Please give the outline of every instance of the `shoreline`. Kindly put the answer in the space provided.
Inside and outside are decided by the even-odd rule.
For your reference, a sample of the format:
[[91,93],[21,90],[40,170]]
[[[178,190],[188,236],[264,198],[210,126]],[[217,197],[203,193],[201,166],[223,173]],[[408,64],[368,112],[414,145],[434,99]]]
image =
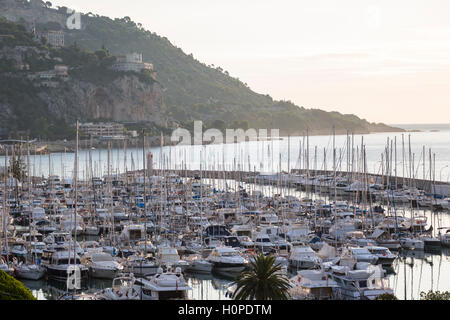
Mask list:
[[[33,142],[30,148],[30,155],[49,154],[66,152],[71,153],[75,152],[76,144],[76,139],[72,140],[40,141]],[[84,150],[92,148],[104,150],[108,148],[108,143],[111,142],[111,148],[114,149],[123,148],[125,143],[127,148],[133,147],[142,148],[142,137],[133,138],[129,137],[122,140],[112,140],[86,139],[79,139],[79,150]],[[382,133],[406,133],[411,131],[409,131],[398,128],[400,130],[376,131],[369,132],[365,131],[358,131],[352,133],[356,135],[364,135]],[[161,145],[161,136],[146,136],[146,143],[147,147],[156,147]],[[163,136],[163,145],[164,147],[177,145],[178,142],[171,142],[171,136]],[[330,136],[330,132],[318,131],[314,131],[308,135],[311,136]],[[292,137],[299,137],[304,136],[301,134],[297,134],[293,135],[280,135],[279,140],[283,140]],[[336,136],[346,135],[347,131],[336,130]],[[1,149],[0,152],[0,156],[5,156],[6,154],[5,150]],[[22,154],[26,154],[26,148],[22,148]],[[208,145],[212,143],[204,143],[204,145]],[[271,137],[267,137],[269,142]],[[348,134],[352,134],[349,131]]]

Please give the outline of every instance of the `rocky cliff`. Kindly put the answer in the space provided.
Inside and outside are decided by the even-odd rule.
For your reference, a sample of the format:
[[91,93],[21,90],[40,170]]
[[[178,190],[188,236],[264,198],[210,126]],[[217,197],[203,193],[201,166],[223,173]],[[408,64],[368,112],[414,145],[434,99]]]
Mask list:
[[162,88],[153,73],[145,71],[137,72],[115,71],[112,67],[116,59],[106,49],[92,52],[75,47],[57,49],[48,47],[35,41],[32,35],[21,25],[0,18],[0,34],[9,34],[0,40],[0,128],[7,129],[10,133],[27,134],[49,138],[61,138],[60,133],[68,133],[67,129],[77,121],[107,121],[145,123],[149,126],[167,127],[167,113],[164,101]]
[[75,79],[70,80],[56,88],[47,88],[39,92],[39,96],[46,104],[50,112],[69,123],[73,123],[77,119],[83,121],[100,120],[105,119],[120,122],[151,122],[162,126],[166,126],[165,109],[161,87],[157,82],[151,83],[146,83],[141,81],[134,75],[124,75],[109,83],[98,85],[87,81],[83,81]]

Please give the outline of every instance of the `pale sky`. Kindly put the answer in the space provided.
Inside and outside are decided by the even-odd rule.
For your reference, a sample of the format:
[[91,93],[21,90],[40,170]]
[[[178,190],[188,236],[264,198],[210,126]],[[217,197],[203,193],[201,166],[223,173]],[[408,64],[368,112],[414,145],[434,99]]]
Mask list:
[[270,95],[275,99],[290,100],[300,106],[355,114],[372,122],[399,123],[450,123],[450,1],[444,0],[260,0],[53,0],[53,6],[63,5],[85,13],[91,12],[113,18],[129,16],[136,22],[142,23],[145,28],[167,38],[186,53],[205,63],[221,67],[248,84],[256,92]]

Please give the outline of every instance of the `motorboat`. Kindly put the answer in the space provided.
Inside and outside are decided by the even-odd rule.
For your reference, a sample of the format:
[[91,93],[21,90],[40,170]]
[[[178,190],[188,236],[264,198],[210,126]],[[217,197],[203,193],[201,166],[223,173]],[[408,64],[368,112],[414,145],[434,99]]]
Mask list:
[[409,237],[401,237],[399,240],[401,247],[407,250],[424,250],[425,245],[423,240]]
[[370,240],[371,239],[377,242],[375,243],[380,246],[385,247],[391,250],[398,250],[402,247],[401,246],[399,239],[395,239],[391,237],[387,230],[380,228],[376,228],[370,236]]
[[187,283],[182,274],[181,268],[177,267],[173,272],[171,268],[165,272],[163,272],[162,268],[158,268],[157,274],[149,278],[137,278],[133,287],[140,291],[140,295],[143,300],[188,300],[188,292],[192,289]]
[[274,244],[271,241],[270,237],[265,233],[261,233],[255,238],[254,242],[254,246],[263,252],[269,252],[273,251]]
[[334,298],[334,289],[339,287],[336,281],[331,278],[322,268],[318,270],[302,270],[298,271],[296,276],[295,276],[290,279],[290,283],[292,287],[289,291],[291,297],[295,300],[330,300]]
[[288,262],[289,264],[289,268],[296,269],[312,269],[318,267],[322,261],[312,249],[307,245],[302,245],[298,246],[294,246],[289,256]]
[[149,258],[144,256],[138,255],[131,255],[122,261],[123,268],[123,272],[128,273],[132,273],[139,276],[154,275],[157,271],[160,265],[153,256]]
[[76,275],[78,269],[80,280],[84,280],[88,279],[89,272],[88,268],[81,264],[80,257],[76,255],[71,251],[55,251],[51,256],[49,263],[44,265],[47,269],[47,273],[49,278],[60,281],[66,281],[71,273],[75,270]]
[[133,274],[128,275],[122,275],[117,277],[113,279],[112,288],[107,288],[95,294],[95,299],[98,300],[141,300],[140,290],[136,286],[136,279]]
[[397,257],[397,255],[393,254],[388,248],[379,246],[366,246],[365,248],[372,254],[376,256],[378,258],[377,260],[377,264],[385,265],[387,266],[392,265],[392,264]]
[[11,249],[11,254],[16,257],[18,258],[22,258],[22,259],[27,255],[28,251],[23,240],[19,241],[16,241],[16,243],[14,243]]
[[189,265],[190,264],[186,261],[181,259],[176,248],[172,247],[159,247],[157,255],[157,257],[161,265],[170,266],[174,268],[180,267],[183,272]]
[[231,247],[217,247],[211,252],[207,258],[207,262],[208,261],[213,264],[213,271],[226,272],[240,272],[244,270],[249,262],[243,257],[242,257],[236,249]]
[[113,279],[117,277],[118,273],[122,271],[124,267],[108,253],[92,252],[84,255],[81,259],[82,264],[89,268],[89,273],[92,278],[107,279]]
[[185,262],[186,260],[189,264],[185,270],[191,272],[196,273],[211,273],[213,267],[213,263],[209,262],[202,258],[203,257],[199,254],[192,254],[185,257]]
[[371,253],[367,248],[368,247],[350,247],[346,249],[356,258],[357,262],[367,262],[372,264],[376,264],[378,259],[378,256]]
[[352,269],[347,266],[333,266],[329,269],[328,273],[333,280],[340,286],[333,289],[337,299],[350,300],[375,300],[379,295],[386,294],[393,294],[393,290],[386,284],[386,279],[384,279],[384,271],[381,266],[374,266],[367,263],[357,263],[356,269]]

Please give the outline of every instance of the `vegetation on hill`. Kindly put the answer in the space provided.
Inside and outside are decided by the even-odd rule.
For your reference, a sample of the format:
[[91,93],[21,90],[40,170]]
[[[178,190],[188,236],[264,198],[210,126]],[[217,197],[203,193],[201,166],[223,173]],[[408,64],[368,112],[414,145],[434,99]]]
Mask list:
[[[248,85],[237,78],[231,77],[227,71],[219,67],[202,63],[189,54],[171,44],[169,40],[143,28],[141,24],[134,22],[128,17],[114,19],[89,13],[82,15],[82,30],[68,30],[57,22],[36,23],[36,28],[39,32],[64,29],[66,47],[61,49],[49,47],[44,37],[40,43],[34,42],[34,37],[22,25],[0,18],[0,35],[0,48],[19,46],[28,46],[36,49],[27,51],[24,60],[29,66],[29,71],[34,72],[50,70],[57,64],[62,63],[69,66],[69,74],[72,78],[100,85],[111,82],[128,73],[112,71],[109,67],[115,62],[115,55],[136,52],[143,53],[144,61],[152,63],[157,74],[157,81],[151,73],[133,73],[141,81],[151,83],[158,82],[163,88],[164,116],[168,118],[169,127],[158,127],[151,123],[134,125],[140,127],[145,127],[147,132],[157,135],[171,131],[171,124],[175,123],[186,128],[193,127],[193,120],[202,120],[205,128],[280,128],[282,134],[304,134],[308,128],[310,134],[331,134],[333,126],[337,133],[348,131],[358,133],[395,130],[386,125],[370,123],[356,116],[299,107],[289,101],[274,101],[269,95],[259,94],[251,90]],[[14,107],[14,121],[0,120],[0,125],[22,134],[49,139],[63,138],[73,136],[73,127],[53,115],[49,106],[42,98],[42,93],[49,88],[37,88],[25,77],[10,77],[12,73],[21,73],[8,58],[0,59],[0,80],[7,81],[8,85],[0,89],[0,110],[2,99],[8,100]],[[59,8],[57,12],[66,13],[65,8]],[[26,22],[22,20],[22,24],[30,26],[31,21]],[[53,6],[47,3],[45,9]],[[70,87],[70,81],[64,85]]]
[[[75,132],[73,125],[68,123],[52,114],[47,104],[41,97],[41,93],[52,89],[45,87],[38,87],[26,76],[31,73],[52,70],[54,66],[61,63],[70,66],[69,75],[77,79],[83,80],[98,84],[112,81],[126,73],[113,71],[108,68],[115,62],[115,57],[104,47],[94,52],[79,48],[76,44],[63,48],[53,48],[34,41],[32,35],[21,25],[6,20],[0,17],[0,34],[5,36],[0,38],[0,50],[22,46],[27,48],[23,55],[23,62],[29,66],[27,72],[19,70],[15,65],[15,60],[0,56],[0,84],[0,107],[3,102],[13,106],[12,114],[5,115],[0,121],[0,127],[8,128],[14,138],[34,137],[52,140],[57,139],[73,139]],[[154,81],[150,76],[143,74],[139,76],[142,81]]]
[[[247,85],[237,78],[231,77],[227,71],[214,65],[209,66],[195,59],[193,55],[184,53],[181,49],[171,44],[169,40],[143,28],[141,24],[134,22],[128,17],[114,19],[89,13],[82,16],[82,30],[72,30],[66,32],[66,43],[75,43],[92,51],[96,50],[101,46],[108,47],[112,54],[125,54],[133,51],[143,53],[144,60],[153,64],[158,76],[158,81],[165,87],[165,102],[170,118],[187,128],[193,120],[203,120],[207,127],[212,127],[212,123],[219,120],[224,122],[228,128],[237,121],[246,121],[250,127],[259,128],[282,128],[284,132],[296,133],[303,132],[308,128],[311,133],[318,132],[325,132],[330,133],[333,125],[338,132],[347,130],[359,132],[365,132],[377,130],[377,124],[372,124],[353,115],[344,115],[337,112],[327,112],[317,109],[306,109],[295,105],[289,101],[275,101],[268,95],[255,93]],[[388,126],[380,126],[379,130],[390,130]]]
[[6,46],[10,47],[19,46],[27,46],[31,45],[35,46],[37,44],[33,40],[32,35],[26,32],[25,27],[19,24],[12,23],[8,21],[4,18],[0,16],[0,49]]

